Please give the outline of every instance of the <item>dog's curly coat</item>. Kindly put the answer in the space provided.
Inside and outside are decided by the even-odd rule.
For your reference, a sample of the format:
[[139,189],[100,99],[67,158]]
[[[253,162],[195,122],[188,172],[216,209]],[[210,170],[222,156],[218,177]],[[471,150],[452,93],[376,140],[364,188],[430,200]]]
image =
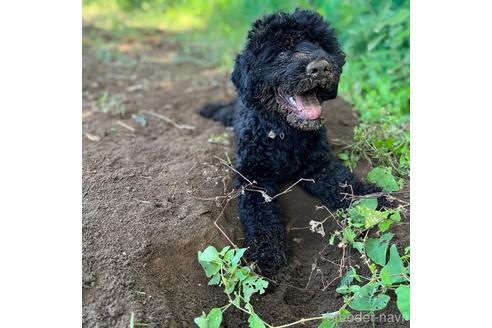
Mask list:
[[[346,58],[340,47],[333,30],[316,12],[305,10],[297,10],[291,14],[282,12],[267,16],[255,22],[250,30],[244,50],[237,56],[231,80],[237,89],[238,99],[226,105],[209,105],[202,109],[201,114],[234,127],[236,148],[236,169],[249,180],[254,181],[271,196],[278,193],[279,184],[288,181],[295,181],[301,178],[314,179],[315,183],[305,181],[300,184],[306,191],[317,197],[329,208],[346,208],[350,203],[340,195],[345,190],[341,185],[350,184],[355,194],[362,195],[380,191],[377,187],[361,182],[331,154],[320,114],[322,102],[336,97],[339,79]],[[240,217],[248,250],[247,257],[257,263],[262,273],[273,277],[287,261],[284,229],[282,225],[276,200],[267,202],[261,193],[246,191],[239,199]],[[238,188],[247,183],[239,175],[235,181]]]

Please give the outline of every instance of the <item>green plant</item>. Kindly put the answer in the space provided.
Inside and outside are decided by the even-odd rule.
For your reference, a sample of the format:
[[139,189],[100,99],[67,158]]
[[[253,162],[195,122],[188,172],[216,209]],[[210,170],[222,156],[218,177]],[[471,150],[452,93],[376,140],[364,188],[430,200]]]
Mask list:
[[211,278],[208,284],[223,286],[228,298],[229,303],[220,308],[214,308],[207,314],[203,313],[202,316],[195,318],[195,323],[201,328],[206,328],[219,327],[222,320],[222,313],[232,305],[241,310],[249,314],[249,319],[250,327],[265,327],[263,322],[254,311],[253,307],[250,303],[251,296],[255,293],[263,294],[268,286],[268,282],[254,273],[250,267],[246,266],[240,266],[241,257],[246,250],[245,248],[237,249],[231,249],[228,245],[219,252],[213,246],[209,246],[202,252],[198,252],[198,260],[204,270],[207,277]]
[[230,135],[226,132],[225,132],[221,134],[214,134],[210,135],[207,141],[210,143],[217,144],[219,144],[227,146],[230,144],[229,139]]
[[336,27],[341,42],[347,54],[347,61],[340,85],[340,94],[352,103],[360,114],[360,124],[355,130],[354,141],[340,155],[348,167],[353,169],[361,157],[372,163],[393,168],[394,172],[401,177],[409,176],[410,139],[409,132],[410,93],[409,88],[409,46],[409,14],[409,0],[389,0],[375,1],[357,0],[350,2],[339,0],[333,0],[328,2],[319,1],[320,11]]
[[392,174],[392,170],[391,167],[376,167],[369,172],[367,177],[369,182],[376,184],[378,187],[382,188],[383,192],[392,192],[399,191],[403,186],[404,182],[401,178],[397,180]]
[[[390,244],[394,234],[387,231],[392,224],[401,220],[400,210],[377,210],[378,203],[375,198],[363,198],[354,202],[350,209],[337,211],[336,216],[341,225],[341,229],[333,232],[328,242],[333,246],[338,238],[337,246],[344,248],[351,247],[360,253],[369,275],[358,273],[352,265],[341,278],[339,287],[335,290],[343,296],[344,304],[336,311],[278,326],[274,326],[265,322],[258,316],[250,302],[253,293],[263,294],[269,282],[255,274],[251,267],[239,265],[246,248],[232,249],[227,246],[219,252],[213,246],[209,246],[202,252],[198,252],[198,260],[210,280],[208,284],[223,286],[229,302],[221,307],[212,309],[208,314],[204,313],[195,319],[195,323],[201,328],[212,327],[219,327],[222,320],[222,313],[232,305],[249,315],[249,327],[266,327],[275,328],[288,327],[311,321],[321,321],[319,328],[335,328],[350,315],[349,309],[371,313],[385,309],[391,297],[391,291],[396,297],[397,305],[405,321],[410,319],[410,271],[409,267],[410,255],[410,247],[406,248],[401,257],[395,244]],[[386,170],[382,169],[374,174],[376,183],[392,183],[394,179]],[[367,238],[370,231],[374,232],[374,237]]]
[[354,142],[346,146],[343,152],[339,153],[339,157],[343,160],[346,166],[353,170],[356,166],[360,158],[364,158],[371,166],[378,165],[391,168],[394,173],[400,177],[408,177],[410,173],[410,135],[407,124],[400,125],[392,122],[384,122],[386,123],[372,124],[362,123],[354,129]]
[[97,100],[95,105],[101,112],[105,113],[109,113],[118,114],[122,116],[126,115],[126,109],[120,97],[115,95],[109,96],[108,91],[104,91],[101,95]]
[[247,248],[232,249],[228,246],[224,247],[220,252],[213,246],[209,246],[202,252],[198,251],[198,260],[204,270],[207,277],[210,278],[208,285],[218,285],[224,287],[224,292],[228,298],[228,303],[221,307],[212,308],[207,315],[204,311],[201,316],[194,319],[195,324],[201,328],[219,328],[222,321],[222,313],[227,310],[230,306],[233,306],[249,315],[248,322],[250,328],[282,328],[317,320],[322,322],[320,327],[334,327],[333,324],[337,324],[345,319],[349,313],[346,309],[347,304],[344,304],[338,311],[324,314],[318,317],[302,319],[295,322],[279,326],[273,326],[263,321],[255,311],[253,305],[250,303],[252,295],[256,293],[263,294],[269,283],[263,278],[254,273],[251,267],[247,266],[241,266],[240,261]]
[[[341,279],[340,285],[336,291],[344,296],[345,301],[352,310],[372,312],[384,309],[390,300],[388,293],[393,290],[397,298],[397,305],[405,320],[409,320],[409,288],[410,284],[409,251],[404,256],[400,256],[396,245],[390,243],[394,235],[387,231],[392,223],[401,221],[399,210],[377,210],[377,200],[372,198],[358,200],[346,211],[337,212],[338,217],[344,223],[343,230],[332,233],[331,245],[335,238],[339,239],[341,247],[350,246],[359,252],[370,274],[369,276],[357,273],[355,268],[351,267]],[[375,228],[375,237],[368,238],[369,231]]]

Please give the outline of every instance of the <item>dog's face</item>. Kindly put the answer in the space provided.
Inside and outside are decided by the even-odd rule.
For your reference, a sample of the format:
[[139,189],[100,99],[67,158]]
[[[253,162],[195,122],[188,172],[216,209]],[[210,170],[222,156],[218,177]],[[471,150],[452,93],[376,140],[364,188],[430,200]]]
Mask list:
[[258,105],[266,110],[275,110],[291,125],[302,130],[315,130],[322,127],[321,116],[321,103],[326,100],[336,98],[339,79],[346,58],[340,48],[334,32],[318,13],[302,10],[296,10],[293,14],[281,13],[268,16],[254,23],[248,36],[248,40],[242,53],[238,55],[232,76],[232,80],[238,91],[240,97],[245,104]]

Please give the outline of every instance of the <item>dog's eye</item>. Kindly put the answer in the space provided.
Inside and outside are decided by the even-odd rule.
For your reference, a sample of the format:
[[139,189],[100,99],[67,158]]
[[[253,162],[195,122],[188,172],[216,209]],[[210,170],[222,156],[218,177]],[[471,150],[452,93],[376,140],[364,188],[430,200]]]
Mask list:
[[278,55],[279,58],[286,58],[288,55],[288,53],[286,52],[280,52]]

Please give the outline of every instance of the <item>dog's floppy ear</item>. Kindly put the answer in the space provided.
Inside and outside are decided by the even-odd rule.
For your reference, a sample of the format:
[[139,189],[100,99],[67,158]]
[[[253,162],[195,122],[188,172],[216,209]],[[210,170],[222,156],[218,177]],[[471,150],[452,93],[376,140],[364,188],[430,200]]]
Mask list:
[[307,35],[313,40],[317,41],[323,49],[324,49],[334,56],[341,68],[345,63],[345,55],[339,43],[334,28],[327,22],[326,22],[320,14],[314,11],[302,9],[296,9],[292,16],[295,21],[299,23],[303,31]]
[[236,88],[239,96],[242,101],[247,101],[250,99],[252,90],[251,89],[251,79],[250,68],[248,64],[248,54],[245,50],[243,53],[237,55],[234,67],[231,78],[232,82]]
[[262,45],[258,41],[264,28],[264,19],[259,19],[253,23],[251,28],[248,33],[246,45],[244,47],[241,53],[237,55],[231,78],[232,82],[236,88],[239,98],[244,102],[250,102],[253,100],[254,86],[252,85],[253,77],[252,65],[256,62],[255,56],[254,54],[258,52]]
[[285,20],[286,13],[278,13],[265,16],[255,21],[248,33],[246,45],[244,47],[241,53],[237,55],[231,78],[232,81],[237,90],[239,96],[244,103],[253,103],[260,95],[264,90],[258,82],[258,71],[254,68],[257,64],[258,60],[257,56],[265,47],[265,42],[261,38],[271,35],[267,35],[267,29],[271,28],[270,24],[274,21],[278,20],[277,25],[281,21]]

